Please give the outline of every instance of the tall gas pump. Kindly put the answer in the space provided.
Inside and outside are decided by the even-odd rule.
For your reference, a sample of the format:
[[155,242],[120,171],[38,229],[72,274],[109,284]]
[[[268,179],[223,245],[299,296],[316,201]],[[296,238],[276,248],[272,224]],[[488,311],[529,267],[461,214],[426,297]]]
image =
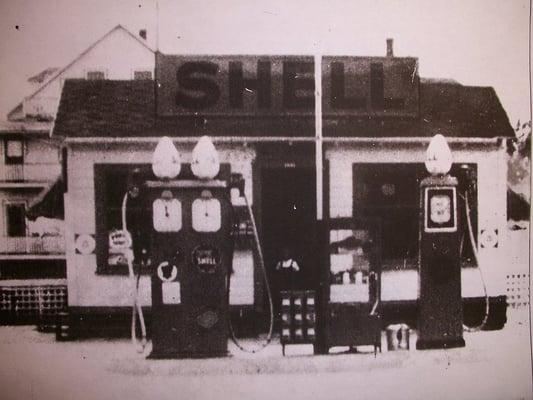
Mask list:
[[452,155],[444,137],[437,134],[431,141],[427,152],[426,167],[431,176],[421,181],[420,188],[420,240],[418,322],[418,332],[417,349],[464,347],[465,343],[463,337],[463,314],[462,307],[459,216],[457,192],[458,180],[454,177],[447,175],[452,165]]
[[[214,357],[227,355],[228,321],[227,277],[230,272],[233,248],[231,234],[231,207],[229,191],[229,175],[226,180],[220,177],[218,156],[209,138],[201,138],[194,150],[191,168],[193,176],[176,179],[180,171],[178,153],[170,139],[162,138],[154,154],[153,171],[160,180],[150,180],[144,183],[144,208],[151,263],[152,315],[152,351],[149,358],[173,358]],[[158,157],[164,161],[158,163]]]

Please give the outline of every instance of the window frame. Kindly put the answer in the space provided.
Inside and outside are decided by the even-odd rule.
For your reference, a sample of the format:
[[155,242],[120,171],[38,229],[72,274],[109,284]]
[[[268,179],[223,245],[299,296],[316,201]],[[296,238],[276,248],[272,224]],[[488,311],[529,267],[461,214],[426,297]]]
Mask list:
[[[99,68],[94,68],[92,69],[87,69],[85,72],[85,79],[89,81],[107,80],[107,72],[105,69]],[[89,74],[91,74],[92,73],[101,73],[103,74],[103,78],[89,78]]]
[[[129,273],[127,265],[108,265],[109,251],[109,246],[108,239],[110,226],[108,215],[109,209],[116,208],[109,204],[108,181],[109,174],[118,171],[126,176],[128,172],[136,168],[140,168],[143,176],[156,180],[151,169],[151,164],[147,163],[136,163],[132,164],[124,163],[93,163],[94,191],[94,203],[95,231],[96,247],[95,251],[96,257],[96,275],[126,275]],[[231,172],[231,163],[220,163],[219,179],[229,179]],[[190,170],[190,164],[183,163],[180,175],[181,179],[195,179]],[[190,220],[187,224],[183,219],[181,230],[186,229],[192,230],[192,226]],[[151,267],[145,267],[140,269],[140,274],[147,274],[151,273]],[[182,215],[190,213],[190,209],[182,209]],[[114,190],[120,190],[122,187],[112,184]],[[127,183],[124,178],[124,192]]]
[[[4,161],[6,165],[19,165],[24,164],[24,158],[26,149],[25,148],[25,140],[18,138],[4,138]],[[19,142],[21,146],[21,156],[9,156],[9,142]]]
[[[404,214],[418,215],[416,228],[418,233],[420,229],[420,208],[421,204],[419,183],[424,178],[430,175],[426,170],[423,163],[411,162],[394,163],[388,162],[382,163],[356,162],[352,165],[352,197],[353,217],[372,217],[381,219],[383,227],[382,248],[382,259],[386,261],[405,258],[404,254],[395,254],[403,246],[391,240],[391,233],[389,224],[398,225],[401,220],[400,216]],[[364,179],[371,179],[372,172],[377,170],[377,176],[387,177],[389,175],[394,175],[394,171],[403,167],[407,167],[416,174],[417,188],[412,188],[415,199],[412,204],[404,201],[400,198],[400,202],[393,199],[397,193],[400,197],[407,191],[398,186],[399,180],[391,183],[396,184],[396,194],[389,199],[383,199],[383,203],[377,202],[375,198],[369,196],[365,200],[362,194],[358,191],[365,182]],[[455,176],[459,181],[459,186],[456,190],[456,202],[459,215],[455,215],[457,229],[466,233],[466,222],[462,212],[464,205],[461,195],[465,182],[461,181],[461,166],[465,164],[474,170],[474,187],[470,193],[472,224],[475,238],[477,242],[478,212],[478,175],[479,165],[475,162],[457,162],[452,165],[451,176]],[[467,239],[461,258],[468,260],[473,258],[472,251]],[[381,190],[382,184],[387,182],[377,181],[372,193],[376,194],[377,189]],[[402,251],[412,256],[412,246],[408,243]],[[397,215],[391,219],[387,220],[387,214]],[[412,243],[418,240],[418,236],[413,236]],[[402,233],[406,235],[405,224]],[[357,180],[364,176],[362,181]],[[416,229],[411,227],[412,231]]]
[[[132,79],[135,80],[153,80],[153,73],[152,69],[148,68],[137,68],[132,71]],[[142,74],[145,73],[149,73],[151,77],[147,78],[137,78],[136,75],[138,73]]]
[[[9,201],[4,201],[3,205],[4,217],[4,230],[3,234],[7,237],[28,237],[28,225],[26,215],[27,206],[27,202],[23,200],[7,200]],[[10,227],[9,214],[8,208],[14,206],[21,206],[23,210],[24,218],[24,235],[20,236],[21,235],[15,235],[13,236],[9,234]]]

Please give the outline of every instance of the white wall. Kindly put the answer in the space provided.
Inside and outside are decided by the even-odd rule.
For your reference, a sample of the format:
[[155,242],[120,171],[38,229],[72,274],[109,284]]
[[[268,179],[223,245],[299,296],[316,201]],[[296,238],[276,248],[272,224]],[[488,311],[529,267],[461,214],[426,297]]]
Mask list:
[[[505,148],[494,145],[473,144],[469,145],[451,145],[455,163],[476,163],[478,167],[478,239],[482,230],[498,229],[498,247],[487,248],[478,246],[480,262],[486,279],[489,293],[492,296],[505,294],[505,279],[508,261],[506,228],[507,224],[506,196],[507,190],[506,182],[507,166],[505,159]],[[326,158],[329,162],[330,198],[330,214],[331,218],[340,217],[351,217],[353,213],[353,163],[423,163],[425,159],[426,145],[422,144],[400,145],[396,144],[381,144],[376,147],[368,144],[355,144],[349,145],[330,145],[326,150]],[[465,287],[463,293],[479,293],[478,287],[474,288]],[[475,285],[481,285],[481,280],[468,280]]]
[[[128,278],[122,276],[96,275],[96,254],[88,255],[75,254],[74,243],[74,234],[96,234],[95,218],[94,163],[151,163],[152,154],[156,144],[150,144],[114,144],[106,146],[88,145],[73,145],[69,146],[68,169],[68,193],[65,197],[65,222],[66,236],[68,293],[70,306],[130,306],[132,301],[131,296],[131,284]],[[252,162],[255,157],[255,151],[250,148],[233,149],[217,144],[221,162],[231,162],[232,172],[242,173],[246,181],[247,198],[252,199]],[[232,285],[232,298],[235,303],[249,300],[248,279],[253,288],[253,258],[251,252],[242,252],[235,258],[237,274]],[[142,276],[140,284],[140,295],[141,303],[147,305],[151,303],[149,276]],[[191,162],[192,145],[177,145],[183,163]],[[254,304],[252,295],[250,304]],[[251,274],[245,273],[252,270]]]
[[44,137],[34,138],[26,141],[25,146],[25,153],[24,164],[58,164],[60,161],[60,154],[59,145],[52,142],[47,137],[43,136]]
[[106,79],[115,80],[124,80],[133,79],[133,71],[138,69],[154,71],[155,59],[154,53],[137,41],[122,29],[116,29],[108,36],[87,53],[77,60],[56,78],[34,95],[23,101],[24,113],[28,115],[38,115],[55,116],[64,79],[74,78],[85,79],[87,71],[98,69],[106,71]]

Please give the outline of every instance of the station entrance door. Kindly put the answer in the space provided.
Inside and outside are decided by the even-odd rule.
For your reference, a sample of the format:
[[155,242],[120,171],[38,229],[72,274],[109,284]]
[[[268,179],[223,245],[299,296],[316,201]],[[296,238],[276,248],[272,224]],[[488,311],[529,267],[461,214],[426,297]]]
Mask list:
[[295,276],[295,289],[310,289],[315,287],[318,276],[317,267],[318,255],[316,251],[316,204],[315,171],[313,167],[292,167],[275,166],[261,169],[261,227],[266,266],[271,278],[273,292],[278,294],[280,290],[287,289],[290,283],[279,279],[280,275],[275,272],[276,265],[283,257],[284,249],[288,249],[293,260],[297,262],[300,270]]

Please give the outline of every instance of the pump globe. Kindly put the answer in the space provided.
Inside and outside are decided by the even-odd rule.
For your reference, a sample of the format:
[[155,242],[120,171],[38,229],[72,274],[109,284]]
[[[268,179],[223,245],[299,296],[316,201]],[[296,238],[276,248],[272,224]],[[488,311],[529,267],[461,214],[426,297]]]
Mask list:
[[428,172],[433,175],[445,175],[450,171],[452,164],[452,153],[444,136],[440,134],[436,134],[431,140],[427,149],[426,154],[425,166]]
[[172,179],[179,175],[181,168],[180,156],[178,151],[169,137],[164,136],[159,141],[153,154],[152,161],[152,169],[156,177],[163,179]]
[[191,169],[194,175],[200,179],[212,179],[218,175],[220,167],[219,155],[209,136],[202,136],[194,148],[192,154]]

